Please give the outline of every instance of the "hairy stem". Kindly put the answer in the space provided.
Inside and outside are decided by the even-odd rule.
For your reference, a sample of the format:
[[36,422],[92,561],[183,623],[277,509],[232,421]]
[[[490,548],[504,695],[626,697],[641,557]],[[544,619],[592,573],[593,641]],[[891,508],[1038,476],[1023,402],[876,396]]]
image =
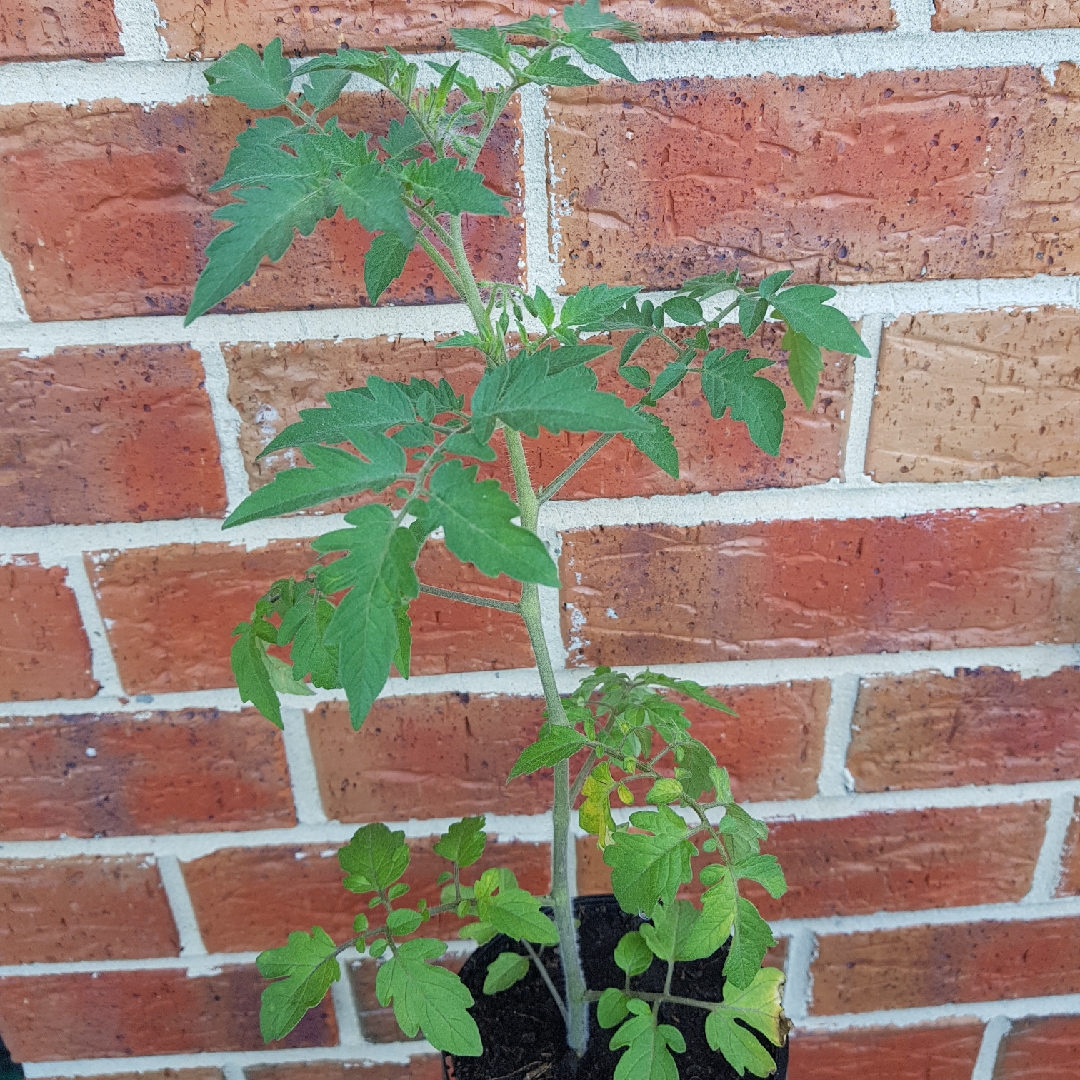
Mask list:
[[443,274],[454,289],[461,295],[463,291],[463,286],[460,277],[450,265],[442,254],[423,234],[418,232],[416,236],[419,244]]
[[[655,993],[642,991],[635,989],[628,992],[630,996],[652,1003],[668,1003],[686,1005],[712,1012],[724,1007],[723,1003],[706,1001],[678,996],[665,993]],[[587,991],[586,998],[590,1001],[598,1001],[602,993],[595,991]]]
[[566,1006],[538,954],[529,941],[520,939],[541,976],[557,1005],[565,1023],[569,1023]]
[[608,433],[600,436],[573,462],[548,484],[541,488],[538,494],[538,500],[541,505],[552,497],[597,453],[615,437],[615,433]]
[[420,592],[481,607],[493,608],[514,613],[520,613],[520,607],[518,603],[482,597],[451,590],[420,584]]

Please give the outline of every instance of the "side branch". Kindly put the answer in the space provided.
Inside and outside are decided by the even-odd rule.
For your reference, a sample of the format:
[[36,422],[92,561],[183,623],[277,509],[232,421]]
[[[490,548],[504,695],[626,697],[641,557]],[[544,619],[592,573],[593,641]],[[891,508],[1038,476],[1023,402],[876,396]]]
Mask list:
[[440,597],[446,599],[459,601],[481,607],[492,608],[519,614],[521,610],[518,603],[486,598],[451,590],[420,584],[420,592]]
[[548,484],[541,488],[537,495],[538,504],[543,504],[551,498],[597,453],[616,436],[612,433],[608,433],[600,436],[573,462]]

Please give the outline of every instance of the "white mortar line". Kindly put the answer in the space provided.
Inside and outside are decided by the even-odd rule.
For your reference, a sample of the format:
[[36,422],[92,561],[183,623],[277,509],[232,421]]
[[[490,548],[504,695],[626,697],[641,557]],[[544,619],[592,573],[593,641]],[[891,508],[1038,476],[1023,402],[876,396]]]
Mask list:
[[830,696],[821,765],[818,781],[818,793],[824,796],[843,797],[854,790],[854,784],[846,765],[852,725],[860,681],[858,675],[846,673],[831,680]]
[[805,929],[797,929],[787,939],[787,952],[785,960],[785,983],[783,995],[784,1011],[797,1026],[808,1013],[812,993],[811,974],[811,966],[816,954],[816,940],[813,932]]
[[[9,324],[18,324],[29,321],[29,317],[22,296],[15,279],[11,265],[4,256],[0,253],[0,328],[4,327]],[[8,341],[0,329],[0,340]]]
[[560,281],[558,269],[551,256],[549,240],[548,175],[547,150],[547,122],[544,91],[538,86],[529,85],[522,88],[520,100],[523,137],[523,168],[525,189],[523,210],[526,233],[527,283],[531,291],[539,285],[551,298],[557,295]]
[[935,12],[934,0],[891,0],[891,6],[897,18],[896,33],[905,35],[918,34],[928,34],[932,33],[931,20]]
[[92,675],[100,685],[100,693],[110,696],[123,695],[124,691],[108,639],[105,621],[101,615],[82,557],[73,555],[62,562],[67,572],[66,583],[74,595],[83,626],[90,646]]
[[259,953],[253,952],[207,954],[189,959],[172,957],[122,960],[94,960],[16,965],[0,965],[0,978],[27,977],[41,977],[61,974],[72,975],[118,972],[180,970],[189,972],[193,978],[215,973],[223,967],[252,965]]
[[250,484],[239,442],[242,423],[240,415],[229,396],[229,374],[222,350],[218,344],[208,342],[199,346],[204,375],[204,383],[210,403],[212,417],[219,445],[220,461],[224,476],[228,508],[233,511],[250,493]]
[[289,708],[283,707],[281,711],[284,728],[283,741],[295,809],[298,823],[302,825],[321,825],[328,821],[321,801],[319,780],[310,742],[307,735],[305,713],[301,708]]
[[973,1019],[988,1022],[999,1017],[1013,1020],[1034,1017],[1080,1015],[1080,993],[1062,995],[960,1003],[893,1010],[883,1010],[844,1014],[810,1015],[800,1022],[799,1029],[806,1032],[856,1030],[883,1027],[910,1027],[934,1024],[944,1020]]
[[854,356],[854,374],[851,397],[849,402],[850,414],[842,464],[843,483],[864,485],[872,482],[865,472],[866,458],[873,404],[876,388],[879,356],[883,332],[883,321],[880,316],[868,316],[863,320],[861,335],[871,353],[871,357]]
[[[713,687],[757,685],[836,678],[848,675],[864,678],[930,672],[952,675],[960,668],[997,667],[1020,673],[1023,678],[1046,676],[1065,667],[1080,666],[1080,644],[1042,645],[1018,646],[728,661],[680,665],[668,664],[652,665],[651,669]],[[135,713],[210,708],[233,713],[244,708],[234,687],[221,689],[134,696],[99,694],[93,698],[0,702],[0,729],[6,718],[29,718],[51,716],[81,716],[91,713]],[[410,680],[390,678],[379,698],[392,698],[448,693],[518,697],[538,697],[542,691],[535,668],[412,676]],[[585,668],[556,669],[556,678],[562,692],[571,692],[588,672]],[[310,709],[325,701],[345,701],[344,691],[315,690],[312,696],[300,699],[297,708]],[[645,668],[621,665],[617,669],[634,675]]]
[[1043,903],[1053,899],[1061,876],[1066,839],[1074,811],[1074,797],[1062,796],[1052,800],[1045,830],[1044,839],[1033,874],[1031,887],[1023,903]]
[[154,0],[114,0],[113,8],[120,25],[120,40],[124,50],[122,59],[129,61],[148,61],[165,60],[167,47],[157,28],[164,25],[161,20]]
[[339,956],[338,961],[342,977],[330,987],[338,1031],[340,1047],[351,1048],[354,1053],[366,1053],[370,1044],[363,1036],[360,1024],[358,1008],[348,970],[348,963],[343,956]]
[[207,951],[203,942],[192,900],[178,860],[175,855],[163,855],[158,857],[157,864],[166,895],[180,939],[180,957],[187,959],[194,957],[207,957]]
[[221,1065],[221,1070],[225,1080],[246,1080],[246,1074],[242,1066],[236,1063],[229,1062]]
[[973,1068],[971,1080],[993,1080],[999,1050],[1003,1040],[1008,1033],[1011,1025],[1008,1016],[998,1015],[990,1019],[984,1031],[977,1059]]
[[193,62],[172,62],[118,57],[99,62],[75,60],[47,62],[11,62],[0,65],[0,106],[30,103],[53,103],[68,105],[103,99],[117,99],[122,102],[147,105],[176,104],[190,98],[200,98],[206,94],[207,86],[202,73],[208,64]]

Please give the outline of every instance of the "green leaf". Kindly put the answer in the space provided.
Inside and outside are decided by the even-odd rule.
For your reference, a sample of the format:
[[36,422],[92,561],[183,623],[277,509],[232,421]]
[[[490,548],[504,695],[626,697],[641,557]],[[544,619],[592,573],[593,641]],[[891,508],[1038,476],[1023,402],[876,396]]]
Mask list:
[[694,700],[732,716],[738,715],[734,710],[710,694],[699,684],[691,680],[681,680],[656,672],[646,671],[643,677],[649,684],[662,686],[672,689]]
[[750,986],[758,971],[766,953],[776,942],[768,925],[751,902],[741,896],[737,900],[730,948],[722,973],[740,989]]
[[[680,944],[678,959],[685,961],[709,958],[716,953],[729,939],[734,921],[737,895],[733,876],[724,867],[713,865],[718,872],[712,888],[706,890],[702,896],[702,908],[698,919],[687,936]],[[705,876],[703,872],[701,876],[705,882]]]
[[651,384],[651,377],[648,369],[635,365],[623,365],[618,370],[621,377],[628,383],[637,389],[648,390]]
[[465,212],[475,214],[504,216],[508,214],[503,198],[485,186],[483,174],[469,169],[459,168],[457,158],[449,157],[436,160],[425,159],[421,161],[407,163],[402,170],[402,178],[422,200],[433,200],[436,212],[454,215]]
[[405,936],[416,931],[424,919],[419,912],[404,907],[390,912],[386,920],[387,928],[396,936]]
[[410,859],[410,853],[402,831],[391,832],[383,823],[373,823],[357,829],[348,844],[339,849],[339,864],[348,876],[345,880],[345,887],[355,893],[374,892],[386,888],[400,878],[408,867]]
[[641,38],[640,27],[635,22],[623,20],[612,14],[601,11],[599,0],[583,0],[583,2],[570,4],[563,8],[562,15],[565,23],[572,31],[609,29],[637,41]]
[[486,819],[482,816],[465,818],[450,825],[447,832],[434,846],[434,851],[442,857],[457,863],[461,868],[471,865],[479,860],[483,853],[486,842],[486,835],[483,830]]
[[412,249],[412,244],[403,243],[394,233],[383,233],[374,237],[364,259],[364,283],[369,303],[375,304],[388,286],[402,274],[408,257]]
[[794,271],[789,270],[785,271],[779,271],[771,274],[762,279],[758,286],[757,292],[759,296],[765,299],[772,299],[777,291],[792,275]]
[[482,442],[473,432],[466,431],[455,433],[448,437],[441,445],[440,449],[445,453],[452,453],[489,462],[496,459],[496,451],[486,442]]
[[712,1050],[720,1051],[741,1077],[747,1071],[758,1077],[767,1077],[775,1071],[775,1064],[765,1048],[738,1020],[762,1033],[775,1045],[782,1045],[784,1037],[781,1027],[782,1010],[780,990],[785,978],[780,971],[771,968],[759,970],[749,988],[739,988],[729,981],[723,991],[724,1003],[707,1015],[705,1025],[706,1036]]
[[741,331],[745,337],[749,337],[756,331],[763,321],[768,311],[769,304],[767,300],[761,299],[752,294],[744,294],[739,297],[738,312]]
[[284,616],[277,634],[277,644],[283,646],[292,643],[290,658],[293,664],[294,677],[301,680],[311,673],[313,685],[327,689],[338,688],[338,655],[336,649],[326,647],[323,643],[323,633],[333,615],[334,608],[328,601],[309,595],[300,598]]
[[285,103],[292,84],[293,74],[288,60],[282,56],[282,38],[278,37],[267,43],[262,58],[247,44],[238,45],[208,67],[204,73],[211,94],[218,96],[230,96],[253,109],[273,109]]
[[520,72],[521,76],[538,85],[571,86],[596,85],[598,81],[588,76],[584,71],[570,63],[566,56],[555,57],[541,53],[534,57],[528,65]]
[[340,601],[324,634],[325,644],[338,646],[340,659],[339,675],[348,697],[353,728],[358,729],[386,682],[398,643],[396,612],[402,604],[419,595],[419,584],[412,566],[418,553],[416,540],[407,528],[397,527],[390,509],[380,505],[368,505],[346,514],[345,521],[354,527],[336,531],[317,538],[312,546],[321,553],[344,550],[349,553],[320,570],[317,581],[320,591],[328,595],[348,587],[349,593]]
[[386,232],[397,238],[400,244],[411,250],[415,235],[403,198],[402,184],[380,162],[372,161],[349,169],[334,187],[335,200],[341,205],[346,217],[357,219],[368,232]]
[[672,389],[681,383],[687,373],[688,365],[686,361],[674,361],[666,366],[664,370],[657,377],[656,382],[649,396],[654,401],[658,400],[665,395]]
[[658,812],[638,812],[631,815],[630,820],[634,827],[646,832],[630,833],[619,829],[604,853],[604,862],[612,868],[612,888],[623,910],[629,913],[651,915],[658,899],[669,905],[680,887],[693,879],[689,860],[696,850],[687,838],[687,826],[680,817],[665,807]]
[[319,1005],[332,983],[340,979],[336,944],[320,927],[314,927],[310,935],[301,931],[290,932],[286,946],[261,952],[256,961],[257,969],[264,978],[280,980],[263,989],[260,1011],[260,1028],[263,1039],[268,1042],[284,1038],[303,1017],[307,1010]]
[[684,325],[696,325],[702,322],[704,318],[701,306],[697,301],[687,296],[676,295],[664,302],[662,308],[667,316],[677,323]]
[[542,768],[551,767],[560,761],[567,760],[586,745],[586,738],[572,727],[548,723],[544,726],[538,739],[524,749],[510,772],[507,782],[519,776],[534,772]]
[[[614,1073],[614,1080],[678,1080],[678,1069],[669,1049],[681,1052],[685,1049],[685,1043],[679,1031],[670,1025],[657,1025],[651,1011],[647,1009],[624,1022],[612,1038],[609,1045],[612,1050],[624,1047],[628,1048],[620,1057]],[[641,1001],[633,1000],[628,1004],[632,1011],[634,1005],[645,1005]]]
[[713,417],[719,420],[730,406],[732,419],[746,424],[752,441],[761,449],[773,456],[778,456],[783,431],[785,399],[781,389],[766,378],[754,374],[761,369],[770,366],[772,362],[761,358],[745,359],[745,350],[725,355],[723,349],[716,349],[703,356],[702,387]]
[[486,575],[494,577],[504,573],[520,581],[535,582],[553,587],[559,586],[558,571],[542,542],[533,532],[512,523],[521,511],[494,479],[476,482],[477,465],[466,467],[458,460],[453,459],[439,466],[431,475],[423,517],[427,526],[444,528],[446,547],[462,561],[471,562]]
[[653,914],[652,924],[644,923],[640,929],[641,936],[653,954],[660,959],[667,961],[684,959],[685,944],[690,940],[699,917],[699,911],[688,901],[676,899],[673,903],[658,905]]
[[583,801],[579,809],[579,824],[582,829],[598,838],[598,846],[602,849],[607,848],[615,833],[615,825],[610,808],[610,793],[616,786],[610,775],[609,765],[605,762],[601,762],[592,771],[582,787]]
[[505,38],[506,28],[489,27],[483,30],[451,28],[451,34],[456,48],[484,56],[503,64],[507,63],[509,58],[509,48]]
[[557,39],[559,32],[553,29],[550,16],[531,15],[528,19],[508,24],[503,24],[498,28],[505,34],[539,37],[549,41]]
[[807,409],[811,409],[819,380],[820,374],[824,369],[820,348],[803,335],[788,328],[781,342],[781,348],[789,351],[788,370],[793,383]]
[[587,30],[578,30],[568,34],[561,43],[572,48],[586,61],[620,78],[633,83],[637,81],[610,41],[603,38],[592,37]]
[[682,756],[676,772],[687,795],[692,799],[698,799],[713,786],[712,771],[716,763],[714,755],[705,745],[694,739],[680,745]]
[[728,272],[698,276],[688,280],[681,286],[680,291],[696,299],[700,302],[723,292],[730,292],[736,287],[740,277],[738,269]]
[[546,347],[533,354],[536,362],[546,362],[548,375],[556,375],[569,368],[587,363],[602,356],[611,351],[611,346],[599,345],[565,345],[557,348]]
[[676,779],[662,778],[655,782],[646,795],[646,802],[652,805],[665,805],[678,800],[683,794],[682,784]]
[[610,315],[621,308],[639,291],[641,287],[596,285],[583,287],[575,294],[567,298],[560,313],[560,326],[568,328],[590,325]]
[[501,952],[488,966],[483,986],[483,994],[491,996],[514,985],[529,973],[529,958],[514,952]]
[[752,880],[763,886],[773,898],[780,898],[787,892],[787,886],[783,871],[774,855],[751,855],[732,866],[733,872],[740,878]]
[[365,461],[353,454],[337,448],[312,444],[300,448],[313,468],[293,467],[277,473],[272,482],[254,491],[228,517],[222,527],[229,528],[267,517],[279,516],[365,491],[381,492],[407,470],[405,452],[392,440],[382,435],[365,432],[354,434],[354,444],[369,460]]
[[481,1056],[482,1046],[479,1031],[467,1010],[473,1003],[472,996],[455,973],[426,961],[441,957],[446,950],[445,942],[422,938],[405,942],[397,946],[395,954],[379,968],[376,978],[376,997],[383,1007],[392,1003],[398,1024],[409,1038],[414,1038],[419,1031],[437,1049],[461,1056]]
[[[624,992],[615,988],[607,988],[602,993],[597,1003],[596,1010],[597,1021],[600,1027],[607,1029],[614,1027],[621,1023],[629,1013],[627,1005],[629,998]],[[653,959],[649,954],[649,960]]]
[[320,69],[311,73],[308,77],[311,84],[303,88],[302,101],[311,105],[316,112],[327,108],[336,102],[351,76],[351,72],[338,69]]
[[288,694],[300,696],[312,696],[313,692],[305,683],[294,678],[292,665],[270,654],[266,654],[265,659],[272,687],[279,694]]
[[[378,141],[389,158],[401,160],[425,141],[425,137],[418,123],[411,114],[406,114],[404,121],[400,122],[395,119],[391,119],[387,137],[379,137]],[[431,65],[437,68],[443,68],[443,65]]]
[[843,353],[869,357],[869,351],[846,316],[837,309],[825,304],[837,294],[835,290],[826,286],[805,284],[781,290],[770,299],[772,303],[790,329],[804,335],[812,342],[820,347]]
[[538,944],[558,944],[558,933],[553,921],[541,912],[539,900],[527,891],[518,887],[511,872],[505,870],[488,869],[474,885],[478,915],[481,920],[494,926],[501,932],[514,939],[523,939]]
[[209,190],[216,191],[235,186],[272,186],[277,181],[295,179],[297,172],[297,156],[284,152],[283,147],[290,144],[305,131],[286,116],[259,117],[254,125],[241,131],[237,136],[222,178],[212,185]]
[[402,604],[394,608],[394,614],[397,633],[396,638],[396,647],[392,660],[393,665],[404,679],[408,680],[410,676],[411,658],[411,620],[408,613],[408,604]]
[[270,675],[266,662],[265,646],[255,634],[250,623],[241,622],[233,632],[239,635],[232,647],[230,657],[232,672],[236,680],[241,701],[252,703],[259,712],[279,728],[283,728],[279,700],[271,682]]
[[543,363],[524,353],[518,353],[510,362],[485,374],[472,398],[473,423],[479,437],[489,438],[497,419],[532,438],[537,438],[541,426],[554,434],[564,431],[632,432],[649,430],[648,422],[627,407],[624,401],[616,395],[598,391],[596,376],[592,369],[581,366],[572,367],[555,374],[549,374]]
[[639,931],[632,931],[623,935],[614,952],[614,963],[631,978],[644,973],[651,965],[653,961],[653,951]]

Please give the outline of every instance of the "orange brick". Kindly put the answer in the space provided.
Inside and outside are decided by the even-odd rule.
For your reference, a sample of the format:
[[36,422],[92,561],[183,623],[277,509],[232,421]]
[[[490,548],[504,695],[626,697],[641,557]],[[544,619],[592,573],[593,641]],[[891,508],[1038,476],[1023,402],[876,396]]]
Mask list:
[[818,937],[818,954],[810,969],[813,983],[813,1014],[831,1014],[939,1005],[954,1002],[992,1001],[1080,992],[1080,919],[1058,918],[1045,920],[928,926]]
[[973,31],[990,30],[1021,30],[1043,28],[1076,28],[1080,23],[1080,5],[1074,0],[935,0],[935,12],[932,19],[932,29],[940,31],[965,30]]
[[795,1032],[791,1040],[789,1074],[798,1080],[863,1080],[869,1071],[879,1080],[968,1080],[978,1055],[983,1033],[982,1024],[960,1021],[927,1027],[866,1029],[838,1032],[803,1033]]
[[602,282],[670,288],[697,274],[739,268],[753,278],[784,267],[795,267],[798,280],[848,282],[1070,274],[1080,265],[1077,242],[1080,213],[1072,206],[1080,187],[1069,165],[1074,156],[1078,82],[1074,68],[1061,65],[1053,86],[1034,68],[883,72],[842,78],[761,76],[720,79],[693,78],[551,91],[550,107],[555,204],[566,208],[557,223],[566,289]]
[[0,700],[37,700],[57,698],[89,698],[97,692],[98,684],[92,677],[89,645],[74,594],[66,583],[66,571],[58,567],[44,568],[35,555],[12,556],[0,566]]
[[[450,27],[481,27],[514,21],[560,9],[567,0],[550,3],[533,0],[502,0],[482,7],[456,6],[437,0],[395,0],[380,3],[378,10],[347,0],[301,9],[278,0],[237,8],[211,0],[199,6],[192,0],[157,0],[165,25],[161,32],[168,43],[170,56],[216,56],[239,43],[263,43],[280,34],[286,51],[302,54],[335,49],[343,43],[352,48],[377,49],[390,45],[402,50],[440,50],[452,47]],[[645,6],[629,0],[604,5],[604,10],[639,22],[648,40],[738,38],[770,34],[785,35],[822,34],[891,28],[896,21],[886,0],[874,0],[856,5],[835,0],[729,0],[719,9],[680,0],[665,0]]]
[[[665,398],[657,412],[672,430],[680,458],[680,479],[671,479],[624,439],[615,440],[584,466],[560,492],[558,498],[585,498],[684,493],[821,483],[840,476],[852,377],[850,358],[829,355],[815,407],[808,412],[798,400],[782,363],[772,376],[784,389],[789,405],[780,457],[772,458],[753,446],[743,424],[712,419],[694,376]],[[289,424],[298,421],[300,409],[321,407],[328,391],[349,389],[373,374],[399,381],[415,375],[437,381],[445,377],[459,393],[471,395],[484,370],[479,355],[471,350],[437,348],[434,342],[400,338],[320,341],[272,345],[248,342],[224,347],[230,374],[230,397],[242,417],[240,442],[252,487],[258,487],[298,455],[289,450],[255,461],[264,447]],[[534,482],[553,481],[595,437],[565,432],[556,436],[542,430],[539,440],[525,440]],[[616,374],[617,352],[595,363],[601,389],[638,398]],[[755,353],[781,359],[779,325],[768,324],[751,339]],[[637,359],[658,371],[669,358],[664,345],[639,352]],[[508,464],[501,452],[499,462],[482,470],[513,490]],[[713,335],[716,343],[732,349],[744,340],[734,327],[726,326]],[[628,334],[610,336],[614,348],[620,349]]]
[[225,514],[226,497],[217,441],[199,353],[181,344],[130,347],[64,348],[43,359],[25,359],[16,350],[0,351],[0,404],[6,420],[0,437],[0,471],[0,525],[18,526],[213,516]]
[[[47,104],[0,107],[0,184],[6,195],[0,210],[0,249],[11,263],[31,318],[38,320],[98,318],[142,314],[179,314],[185,311],[204,259],[202,252],[218,227],[209,214],[229,198],[207,190],[220,177],[236,134],[251,120],[251,113],[233,100],[212,98],[150,108],[103,100],[74,107]],[[370,235],[340,214],[320,223],[311,238],[300,239],[278,264],[264,267],[216,310],[241,311],[354,306],[364,303],[362,260]],[[466,225],[467,244],[479,277],[517,280],[523,227],[514,201],[510,218],[474,217]],[[509,113],[497,128],[479,164],[493,190],[516,198],[520,191],[519,136],[516,117]],[[385,296],[400,303],[428,303],[452,299],[450,287],[421,252]],[[395,112],[386,96],[349,94],[339,107],[343,128],[383,134]]]
[[[340,845],[320,845],[224,849],[182,865],[208,951],[257,951],[284,943],[290,931],[320,925],[339,942],[353,937],[352,922],[356,912],[368,912],[367,900],[345,890],[337,856]],[[462,881],[471,884],[485,867],[495,865],[512,869],[523,887],[543,896],[549,887],[549,854],[546,845],[489,842],[482,861],[463,872]],[[413,858],[404,879],[413,889],[404,905],[413,904],[423,896],[431,906],[439,903],[440,889],[435,883],[438,874],[451,865],[432,851],[433,839],[409,840]],[[454,937],[461,923],[451,915],[440,915],[423,927],[428,936]],[[288,895],[288,904],[267,904],[267,897]]]
[[858,694],[847,764],[858,791],[873,791],[1070,779],[1080,774],[1080,732],[1075,721],[1080,702],[1080,669],[1068,668],[1040,678],[1022,678],[1020,674],[995,668],[960,670],[952,678],[933,671],[863,680]]
[[101,858],[79,857],[48,862],[17,860],[0,861],[0,964],[8,965],[24,963],[176,956],[180,945],[160,876],[153,864],[133,858]]
[[1065,476],[1080,473],[1080,424],[1075,417],[1075,397],[1080,388],[1080,312],[1046,308],[1036,312],[906,316],[884,329],[865,468],[878,482],[979,480],[1006,476]]
[[1072,1080],[1076,1071],[1076,1055],[1080,1042],[1080,1016],[1033,1018],[1014,1021],[999,1050],[993,1080]]
[[1057,895],[1075,895],[1080,893],[1080,800],[1074,800],[1074,814],[1067,833],[1063,855],[1062,874],[1057,890]]
[[231,714],[209,709],[172,712],[10,718],[0,728],[0,834],[7,840],[55,839],[62,835],[83,836],[260,829],[291,826],[296,824],[281,734],[253,709]]
[[16,61],[70,59],[99,59],[123,54],[119,36],[119,25],[113,9],[112,0],[53,0],[46,6],[39,0],[5,0],[5,6],[0,12],[0,61]]
[[900,519],[789,521],[741,525],[601,527],[564,534],[562,555],[564,630],[574,664],[682,663],[728,659],[1027,644],[1036,641],[1073,641],[1080,627],[1080,514],[1074,507],[1050,506],[922,514]]
[[407,1064],[365,1064],[358,1062],[339,1062],[333,1061],[255,1066],[244,1069],[246,1080],[439,1080],[443,1076],[440,1056],[428,1054],[411,1057]]
[[[61,1061],[84,1057],[126,1057],[162,1054],[265,1049],[258,1025],[259,996],[265,984],[253,966],[235,966],[209,976],[189,977],[184,968],[0,978],[0,1034],[13,1059],[20,1062]],[[308,1014],[287,1038],[269,1048],[328,1046],[337,1044],[337,1028],[329,997]]]

